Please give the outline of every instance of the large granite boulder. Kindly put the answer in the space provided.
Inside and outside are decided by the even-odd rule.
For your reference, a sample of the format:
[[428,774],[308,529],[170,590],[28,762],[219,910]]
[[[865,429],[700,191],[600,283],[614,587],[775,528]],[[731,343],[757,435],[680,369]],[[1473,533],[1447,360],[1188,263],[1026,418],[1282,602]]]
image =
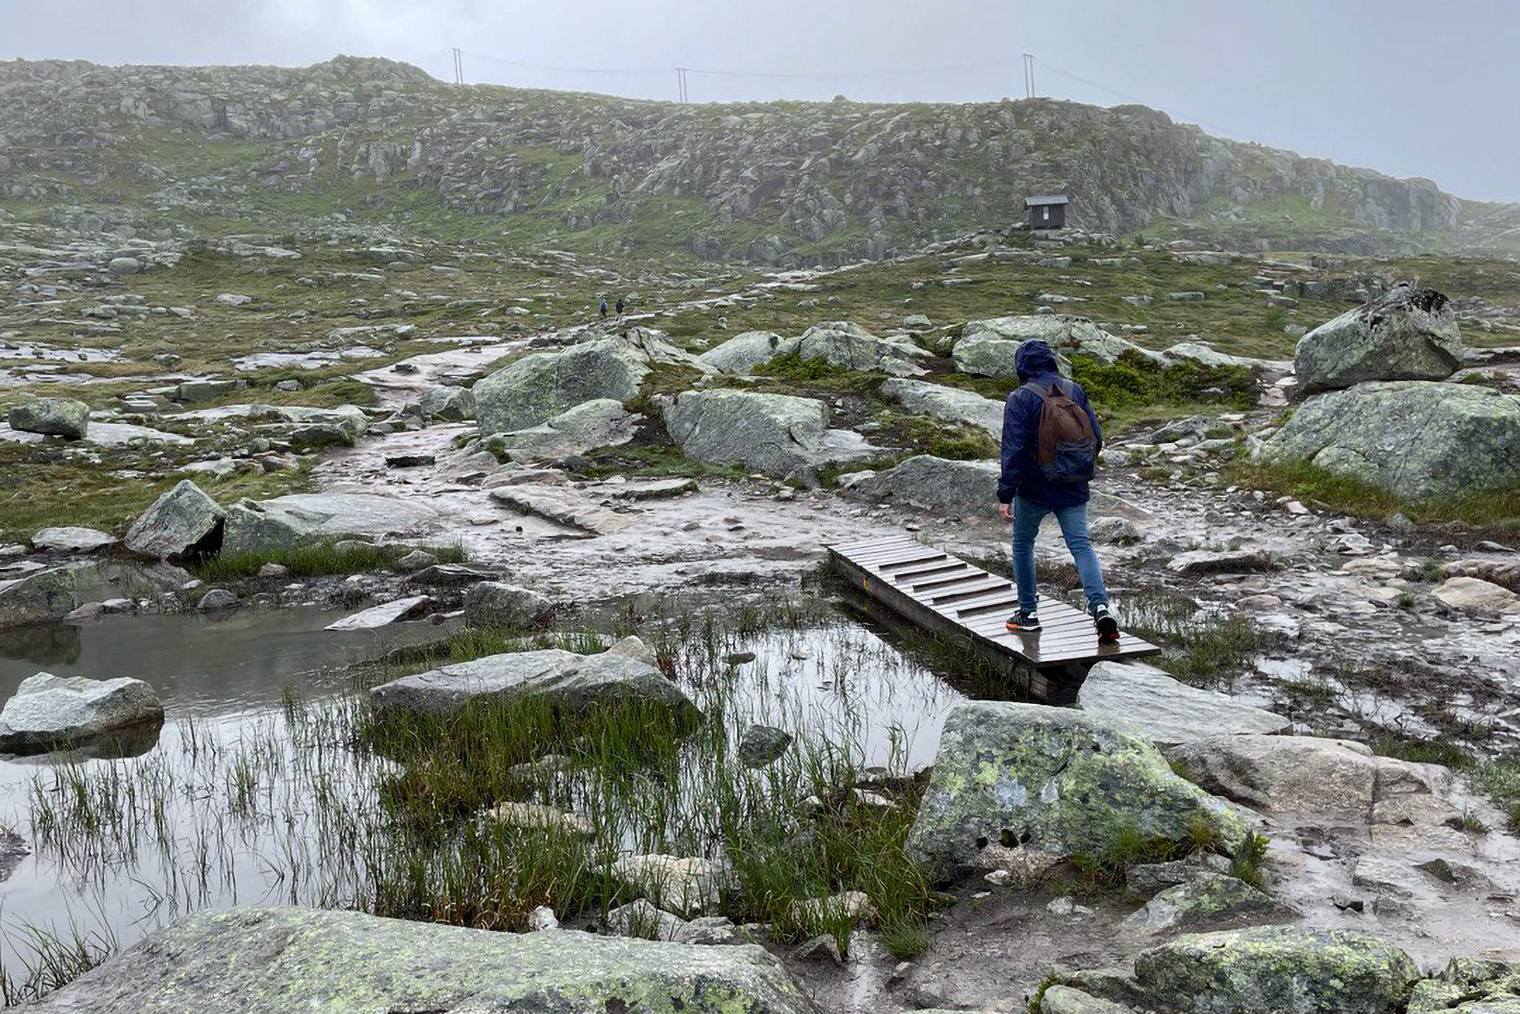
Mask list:
[[264,501],[241,500],[227,509],[221,553],[269,553],[304,543],[357,536],[374,539],[411,539],[437,534],[446,524],[437,512],[424,502],[376,494],[352,493],[291,494]]
[[225,512],[215,501],[190,480],[182,480],[172,489],[159,497],[130,527],[123,541],[129,551],[164,559],[188,558],[213,551],[219,546]]
[[771,475],[809,477],[819,465],[863,456],[875,451],[853,432],[828,429],[829,411],[822,401],[807,398],[736,390],[687,391],[663,401],[662,410],[667,432],[688,457],[709,464],[724,465],[737,464]]
[[1060,855],[1096,855],[1122,834],[1136,832],[1151,840],[1190,841],[1200,826],[1211,828],[1222,847],[1233,847],[1248,831],[1242,818],[1226,804],[1176,775],[1153,744],[1113,724],[1076,710],[1006,702],[974,701],[958,704],[947,718],[930,781],[908,839],[908,848],[937,878],[948,879],[976,866],[980,852],[990,844],[1018,845]]
[[1132,353],[1159,365],[1165,365],[1165,357],[1104,331],[1085,318],[1060,315],[1027,315],[996,318],[967,322],[951,353],[959,371],[975,375],[1016,378],[1015,353],[1024,340],[1039,339],[1045,341],[1057,355],[1058,365],[1063,376],[1070,374],[1069,359],[1078,354],[1112,364],[1126,353]]
[[854,482],[848,489],[852,495],[920,508],[938,516],[971,517],[992,516],[996,510],[996,495],[1000,466],[994,461],[964,461],[945,459],[929,455],[917,455],[891,468]]
[[73,399],[47,397],[10,407],[8,414],[8,423],[13,430],[63,437],[69,439],[83,439],[88,431],[90,410],[86,403]]
[[1340,315],[1302,336],[1295,349],[1295,364],[1300,393],[1309,394],[1324,390],[1345,388],[1368,381],[1441,380],[1451,376],[1463,363],[1463,347],[1456,316],[1446,297],[1437,291],[1400,285],[1362,306]]
[[164,709],[153,689],[141,680],[126,678],[95,680],[82,677],[60,677],[45,673],[39,673],[22,681],[15,695],[0,709],[0,753],[34,753],[79,745],[108,734],[139,726],[162,724]]
[[788,340],[773,332],[763,331],[749,331],[737,335],[697,357],[717,371],[727,374],[747,374],[796,345],[796,339]]
[[33,572],[16,580],[0,583],[0,629],[53,621],[65,617],[78,606],[77,577],[73,568],[57,567]]
[[1005,402],[984,397],[973,392],[922,381],[904,378],[891,378],[882,384],[881,393],[887,399],[901,405],[908,412],[921,415],[926,415],[946,421],[980,428],[986,431],[995,439],[1001,438]]
[[1329,392],[1307,399],[1275,434],[1258,446],[1255,456],[1269,462],[1306,461],[1335,473],[1350,476],[1412,500],[1459,495],[1476,490],[1511,487],[1520,483],[1520,398],[1473,385],[1419,381],[1368,382],[1346,390]]
[[632,440],[641,416],[628,412],[621,401],[609,399],[595,399],[579,404],[535,427],[491,435],[484,445],[500,459],[525,460],[562,457],[584,453],[591,449],[625,444]]
[[1142,990],[1160,1009],[1237,1014],[1394,1014],[1402,1010],[1420,970],[1403,950],[1375,937],[1347,931],[1305,929],[1294,927],[1258,927],[1244,930],[1187,935],[1142,953],[1135,961],[1134,974]]
[[246,1014],[296,1011],[435,1012],[439,1014],[591,1014],[680,1011],[699,1014],[817,1014],[817,1010],[776,959],[759,946],[704,947],[567,931],[517,934],[377,917],[355,912],[290,908],[237,908],[189,916],[156,933],[34,1005],[47,1014]]
[[450,715],[475,702],[492,703],[534,697],[546,700],[565,713],[582,714],[610,707],[633,705],[664,710],[678,717],[696,712],[689,698],[648,661],[616,646],[600,654],[582,655],[558,649],[499,654],[404,677],[373,688],[369,695],[376,713],[408,712],[432,715]]
[[588,400],[609,399],[624,402],[634,397],[655,364],[682,365],[708,374],[714,368],[664,341],[659,332],[634,329],[625,337],[618,335],[594,339],[557,351],[530,354],[485,377],[474,385],[475,414],[480,433],[484,436],[534,427]]
[[898,377],[923,374],[922,361],[932,358],[932,353],[919,347],[909,336],[878,337],[859,325],[844,320],[811,326],[793,342],[785,343],[779,354],[794,354],[801,360],[821,359],[841,369],[866,371],[874,370]]

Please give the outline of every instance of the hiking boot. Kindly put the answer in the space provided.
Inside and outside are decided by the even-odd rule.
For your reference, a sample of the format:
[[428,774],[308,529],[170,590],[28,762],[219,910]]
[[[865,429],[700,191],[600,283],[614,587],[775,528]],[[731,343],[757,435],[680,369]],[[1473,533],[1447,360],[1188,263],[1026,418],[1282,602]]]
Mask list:
[[1100,604],[1090,609],[1098,635],[1099,643],[1116,643],[1119,639],[1119,625],[1107,604]]
[[1007,619],[1005,626],[1009,631],[1027,633],[1038,633],[1041,629],[1041,625],[1036,613],[1032,611],[1027,612],[1022,610]]

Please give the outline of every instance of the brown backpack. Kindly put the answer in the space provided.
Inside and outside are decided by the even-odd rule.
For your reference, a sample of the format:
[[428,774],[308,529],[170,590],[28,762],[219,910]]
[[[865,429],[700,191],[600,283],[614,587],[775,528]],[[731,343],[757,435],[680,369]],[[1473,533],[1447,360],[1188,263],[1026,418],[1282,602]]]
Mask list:
[[1025,386],[1041,399],[1035,447],[1035,457],[1045,478],[1052,483],[1072,483],[1090,481],[1096,473],[1097,441],[1089,415],[1074,399],[1075,388],[1071,381],[1061,380],[1047,384],[1032,381]]

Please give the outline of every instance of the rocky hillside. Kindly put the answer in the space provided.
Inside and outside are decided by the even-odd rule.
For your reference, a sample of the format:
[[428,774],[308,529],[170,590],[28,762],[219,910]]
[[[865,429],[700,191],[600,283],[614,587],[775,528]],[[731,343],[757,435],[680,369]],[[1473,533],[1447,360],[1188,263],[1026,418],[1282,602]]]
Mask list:
[[0,216],[147,238],[324,227],[474,239],[620,254],[686,254],[787,265],[885,257],[961,232],[1015,223],[1028,193],[1058,191],[1072,195],[1072,224],[1101,232],[1180,234],[1245,247],[1357,251],[1473,248],[1520,249],[1520,206],[1466,203],[1422,179],[1401,180],[1257,145],[1220,140],[1141,105],[1101,108],[1044,99],[961,105],[889,105],[852,102],[680,105],[581,94],[442,84],[415,67],[386,60],[342,57],[311,67],[108,67],[61,61],[0,63]]

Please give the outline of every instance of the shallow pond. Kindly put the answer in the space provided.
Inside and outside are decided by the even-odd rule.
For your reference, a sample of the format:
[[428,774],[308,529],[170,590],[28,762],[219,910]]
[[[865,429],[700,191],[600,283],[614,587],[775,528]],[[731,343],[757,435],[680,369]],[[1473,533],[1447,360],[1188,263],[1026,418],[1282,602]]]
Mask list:
[[[365,665],[393,648],[447,635],[422,622],[341,634],[322,630],[337,614],[314,610],[241,611],[218,621],[200,616],[108,617],[92,625],[0,634],[0,688],[8,697],[22,679],[38,671],[95,677],[138,676],[154,685],[166,705],[164,729],[112,759],[76,754],[0,759],[0,822],[13,827],[31,849],[0,886],[0,955],[13,979],[33,960],[32,927],[108,949],[126,946],[186,910],[235,904],[310,904],[383,910],[392,863],[387,792],[402,768],[360,745],[365,684],[413,670]],[[962,696],[882,631],[841,614],[780,627],[728,632],[691,622],[669,646],[677,680],[708,716],[707,731],[679,750],[676,767],[631,788],[621,779],[560,779],[529,799],[584,813],[596,824],[600,841],[621,852],[719,848],[720,828],[708,818],[714,801],[742,781],[744,791],[786,796],[790,808],[809,791],[806,759],[733,776],[733,745],[752,721],[786,729],[811,759],[838,751],[857,767],[880,765],[907,772],[931,761],[946,712]]]

